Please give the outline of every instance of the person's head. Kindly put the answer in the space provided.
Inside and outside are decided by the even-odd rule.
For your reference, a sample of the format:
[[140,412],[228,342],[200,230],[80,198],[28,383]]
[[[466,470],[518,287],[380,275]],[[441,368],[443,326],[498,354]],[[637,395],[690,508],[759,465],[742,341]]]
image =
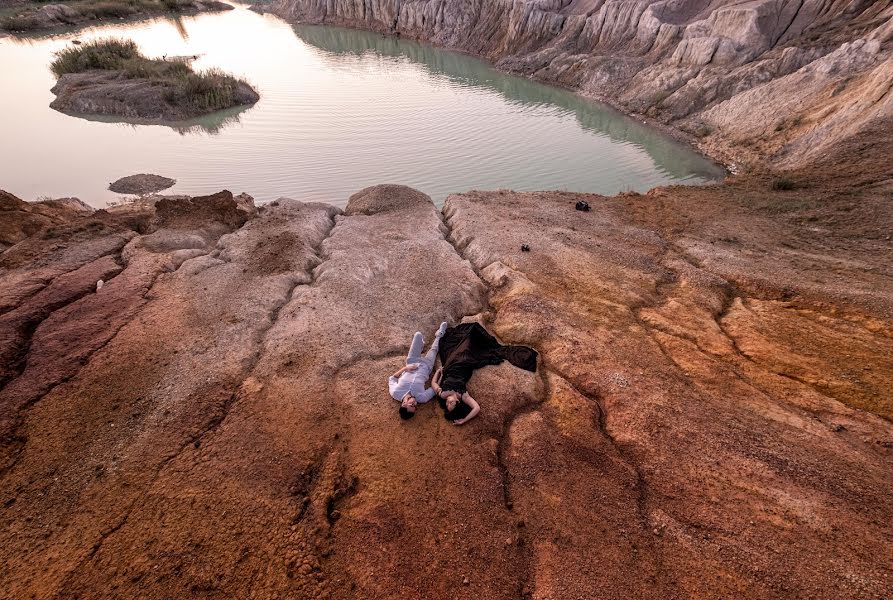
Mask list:
[[405,420],[412,418],[415,414],[417,407],[417,400],[409,392],[403,397],[399,411],[400,417]]
[[445,407],[448,412],[452,412],[456,407],[460,401],[461,398],[459,393],[455,391],[449,390],[445,390],[440,394],[445,403]]

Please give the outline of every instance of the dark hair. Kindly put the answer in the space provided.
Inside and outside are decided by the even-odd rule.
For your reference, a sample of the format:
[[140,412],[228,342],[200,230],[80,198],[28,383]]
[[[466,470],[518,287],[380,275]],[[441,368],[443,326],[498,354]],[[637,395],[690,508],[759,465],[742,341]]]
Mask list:
[[399,412],[401,419],[406,420],[411,419],[415,414],[416,413],[410,411],[405,407],[401,406],[399,409]]
[[[466,403],[460,400],[452,411],[447,410],[446,399],[442,396],[438,396],[438,403],[444,411],[444,417],[448,420],[452,421],[453,420],[465,418],[472,410]],[[446,391],[453,391],[451,390],[443,390]]]

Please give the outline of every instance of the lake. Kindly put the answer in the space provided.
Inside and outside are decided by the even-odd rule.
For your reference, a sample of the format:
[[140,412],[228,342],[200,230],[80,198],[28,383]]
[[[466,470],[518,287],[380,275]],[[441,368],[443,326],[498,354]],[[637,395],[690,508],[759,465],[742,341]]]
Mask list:
[[[421,189],[439,203],[449,194],[473,189],[564,190],[610,194],[674,183],[701,184],[722,178],[724,171],[684,145],[634,119],[569,92],[503,73],[472,57],[367,32],[319,26],[293,26],[273,16],[257,14],[238,4],[233,12],[105,25],[39,37],[0,37],[0,115],[4,141],[0,150],[0,187],[24,199],[75,196],[98,208],[122,198],[106,189],[109,182],[134,173],[153,173],[177,179],[177,185],[165,193],[206,194],[225,189],[252,194],[259,203],[285,197],[344,205],[351,194],[368,185],[397,182]],[[61,114],[49,108],[55,79],[48,68],[55,52],[77,41],[112,37],[133,39],[149,57],[196,55],[195,69],[218,67],[249,81],[262,96],[257,105],[171,126],[124,123],[106,118],[85,119]]]

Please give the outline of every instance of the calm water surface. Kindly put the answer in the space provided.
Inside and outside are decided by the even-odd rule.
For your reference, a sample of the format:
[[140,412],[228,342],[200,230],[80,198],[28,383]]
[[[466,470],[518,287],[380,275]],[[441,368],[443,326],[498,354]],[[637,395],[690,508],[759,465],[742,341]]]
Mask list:
[[[676,182],[703,183],[722,177],[722,171],[686,147],[610,109],[564,91],[499,73],[477,59],[375,34],[329,27],[292,26],[277,18],[256,14],[240,6],[227,13],[97,27],[42,38],[0,38],[0,121],[4,141],[0,148],[0,187],[24,198],[75,196],[99,208],[120,197],[106,189],[109,182],[126,175],[147,171],[179,180],[170,193],[201,194],[227,189],[248,192],[261,202],[283,196],[343,205],[355,191],[376,183],[402,183],[423,190],[440,203],[449,193],[473,189],[568,190],[610,194]],[[114,36],[132,39],[149,56],[199,55],[195,68],[220,67],[250,81],[263,97],[255,107],[215,115],[174,127],[122,123],[109,119],[81,119],[50,110],[54,79],[48,68],[54,53],[73,41]]]

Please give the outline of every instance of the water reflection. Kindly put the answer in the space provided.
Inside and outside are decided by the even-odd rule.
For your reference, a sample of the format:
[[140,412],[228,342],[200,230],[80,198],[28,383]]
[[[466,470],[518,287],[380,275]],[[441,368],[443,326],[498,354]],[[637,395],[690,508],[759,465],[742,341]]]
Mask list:
[[160,122],[109,115],[90,115],[63,113],[68,116],[92,122],[99,123],[115,124],[136,129],[143,126],[162,126],[173,130],[182,135],[201,134],[216,135],[226,128],[240,123],[242,114],[253,106],[237,106],[201,116],[190,120],[158,123]]
[[443,77],[461,86],[498,92],[511,104],[532,107],[557,107],[573,114],[582,128],[608,137],[615,142],[635,144],[645,149],[659,167],[675,178],[685,178],[694,175],[708,179],[722,178],[726,173],[723,169],[693,152],[680,152],[680,145],[652,128],[605,105],[593,102],[571,92],[523,78],[502,73],[483,61],[462,54],[444,51],[431,46],[370,32],[343,28],[306,25],[297,25],[295,29],[296,35],[303,41],[322,51],[326,65],[332,69],[355,69],[357,60],[366,60],[372,65],[377,64],[382,56],[405,59],[421,66],[432,75]]
[[77,33],[82,33],[89,36],[90,32],[101,30],[107,33],[106,37],[126,37],[126,33],[136,27],[144,28],[157,24],[171,24],[176,30],[180,31],[184,40],[189,38],[184,22],[195,17],[185,17],[181,15],[170,14],[146,18],[135,17],[119,19],[112,23],[105,23],[90,25],[68,25],[28,32],[19,33],[0,38],[15,44],[28,45],[61,38],[70,39],[78,39]]
[[189,38],[189,34],[186,28],[184,20],[181,16],[172,17],[172,21],[177,31],[181,35],[182,40],[187,41]]

